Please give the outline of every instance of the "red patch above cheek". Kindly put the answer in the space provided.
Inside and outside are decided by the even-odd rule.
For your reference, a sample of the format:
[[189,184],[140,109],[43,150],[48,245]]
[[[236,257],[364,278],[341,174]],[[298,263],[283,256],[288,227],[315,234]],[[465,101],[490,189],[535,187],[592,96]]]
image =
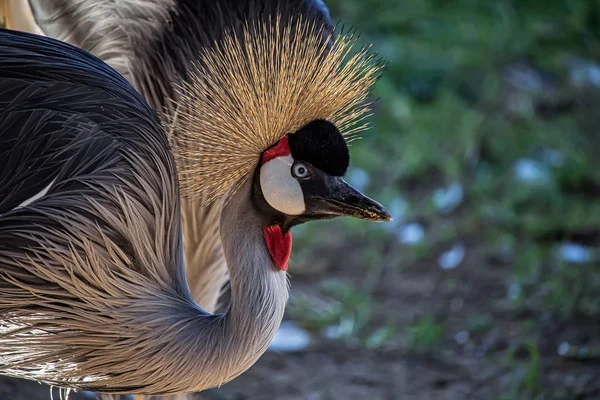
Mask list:
[[264,233],[265,242],[274,263],[277,268],[282,271],[286,271],[288,267],[288,262],[291,254],[292,242],[292,236],[290,230],[284,235],[279,225],[273,225],[265,228]]
[[278,157],[290,155],[290,150],[288,142],[288,136],[286,135],[274,146],[270,148],[263,153],[262,160],[262,165],[271,160]]

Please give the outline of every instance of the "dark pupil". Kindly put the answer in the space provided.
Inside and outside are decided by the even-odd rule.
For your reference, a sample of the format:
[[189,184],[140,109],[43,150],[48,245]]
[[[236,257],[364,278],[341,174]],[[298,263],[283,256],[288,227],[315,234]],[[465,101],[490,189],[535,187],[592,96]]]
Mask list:
[[303,167],[299,167],[298,172],[301,176],[302,175],[305,173],[305,168]]

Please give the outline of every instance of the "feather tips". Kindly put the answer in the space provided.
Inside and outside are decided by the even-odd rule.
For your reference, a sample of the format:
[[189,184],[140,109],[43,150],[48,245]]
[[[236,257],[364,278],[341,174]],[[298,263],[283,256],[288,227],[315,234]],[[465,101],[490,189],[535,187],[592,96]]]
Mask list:
[[206,50],[191,72],[190,79],[179,87],[177,111],[171,121],[172,142],[175,149],[184,195],[213,201],[246,181],[257,166],[261,154],[285,135],[294,132],[312,120],[325,119],[333,122],[348,140],[366,128],[364,118],[371,112],[367,100],[370,89],[377,79],[383,67],[367,47],[352,53],[358,38],[353,34],[340,34],[335,38],[313,23],[301,18],[285,24],[278,17],[275,21],[247,24],[239,35],[229,34],[212,48]]

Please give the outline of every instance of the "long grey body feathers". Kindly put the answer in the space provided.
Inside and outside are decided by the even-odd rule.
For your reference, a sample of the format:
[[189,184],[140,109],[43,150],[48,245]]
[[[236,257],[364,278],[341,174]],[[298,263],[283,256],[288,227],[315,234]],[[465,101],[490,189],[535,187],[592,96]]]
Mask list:
[[[178,188],[174,160],[158,120],[143,100],[123,79],[98,60],[61,43],[37,37],[0,31],[0,137],[9,162],[3,165],[2,176],[27,176],[22,169],[29,164],[36,165],[38,188],[51,178],[53,183],[47,194],[26,207],[10,208],[21,202],[19,181],[6,179],[0,188],[6,209],[0,218],[0,372],[64,387],[114,393],[168,394],[195,391],[221,385],[245,371],[265,351],[281,320],[288,295],[285,273],[276,272],[263,241],[260,216],[252,212],[248,187],[229,201],[222,214],[220,235],[226,259],[232,267],[232,307],[223,315],[212,315],[197,307],[187,286],[183,267]],[[43,137],[49,139],[42,148],[32,150],[31,146]],[[46,117],[36,117],[40,109]]]

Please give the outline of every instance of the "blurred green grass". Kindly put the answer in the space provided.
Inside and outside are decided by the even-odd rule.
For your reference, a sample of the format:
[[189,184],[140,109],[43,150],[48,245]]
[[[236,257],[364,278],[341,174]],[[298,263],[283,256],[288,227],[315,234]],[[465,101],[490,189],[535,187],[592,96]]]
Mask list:
[[[431,350],[443,344],[444,328],[434,310],[427,311],[408,326],[397,326],[396,321],[374,318],[367,310],[379,307],[371,297],[387,268],[404,268],[422,260],[435,265],[440,250],[458,242],[466,244],[464,252],[480,254],[481,269],[500,264],[507,271],[505,304],[509,313],[529,315],[523,331],[536,330],[540,336],[548,323],[556,325],[566,321],[600,320],[600,261],[597,250],[600,239],[600,134],[600,5],[598,1],[419,0],[403,1],[328,0],[333,18],[357,27],[363,43],[370,43],[389,64],[375,91],[376,102],[372,129],[351,147],[352,167],[349,179],[390,208],[396,220],[392,225],[376,225],[344,218],[325,227],[309,224],[295,232],[298,243],[290,269],[300,275],[305,266],[325,263],[313,249],[361,247],[354,254],[364,266],[364,279],[334,293],[321,291],[338,303],[337,308],[316,316],[292,297],[291,316],[319,329],[342,320],[351,309],[362,313],[342,339],[384,347],[397,331],[404,335],[399,345],[415,350]],[[537,398],[544,392],[539,343],[525,333],[506,352],[505,365],[514,372],[523,367],[524,374],[515,374],[510,390],[500,398]],[[469,317],[468,329],[473,333],[492,329],[496,321],[486,309]],[[461,195],[447,210],[436,206],[436,192],[455,184]],[[411,244],[401,243],[402,231],[411,222],[423,227],[422,238]],[[513,351],[524,347],[526,360],[517,367]]]

